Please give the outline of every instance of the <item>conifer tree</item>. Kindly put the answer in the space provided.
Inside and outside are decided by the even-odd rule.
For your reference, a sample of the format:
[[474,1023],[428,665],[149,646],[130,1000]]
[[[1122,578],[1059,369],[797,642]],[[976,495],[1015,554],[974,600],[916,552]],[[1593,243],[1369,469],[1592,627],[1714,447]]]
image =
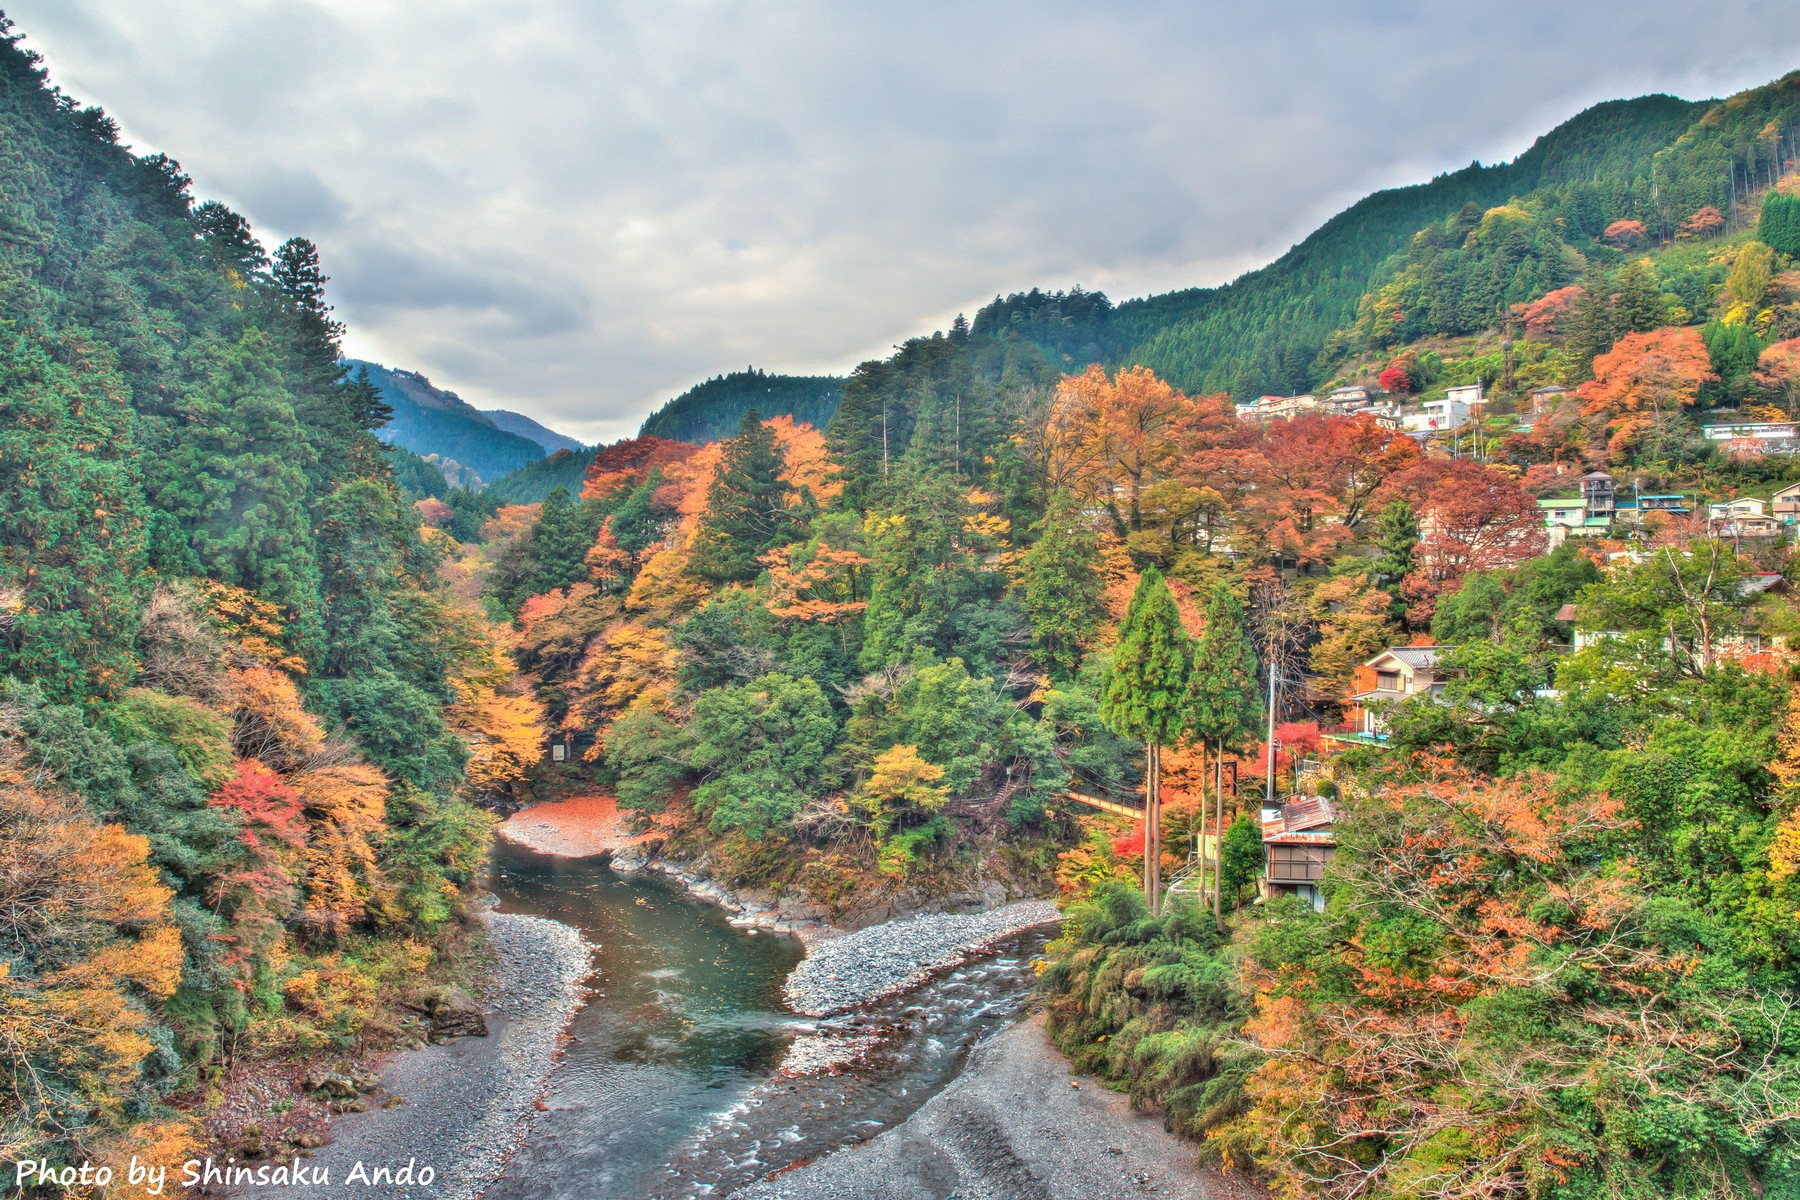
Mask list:
[[1153,912],[1160,909],[1159,831],[1160,811],[1160,756],[1162,747],[1178,740],[1192,727],[1188,681],[1192,662],[1192,642],[1181,625],[1174,597],[1160,572],[1153,566],[1142,575],[1120,628],[1110,676],[1098,707],[1102,722],[1114,733],[1146,742],[1145,884],[1146,898]]
[[689,568],[697,576],[717,583],[753,581],[760,571],[759,554],[799,537],[803,525],[792,503],[793,487],[782,477],[785,456],[773,433],[754,409],[745,412],[737,435],[724,444],[723,457],[708,494],[706,511],[701,518]]
[[1024,556],[1023,598],[1040,662],[1055,676],[1072,675],[1080,664],[1087,643],[1102,616],[1102,580],[1099,568],[1099,542],[1092,529],[1083,522],[1078,504],[1065,491],[1055,494],[1037,528],[1038,540]]
[[[1187,677],[1188,731],[1212,747],[1215,761],[1215,831],[1223,831],[1222,756],[1227,748],[1237,748],[1256,734],[1261,713],[1256,677],[1257,661],[1254,648],[1243,626],[1243,609],[1224,580],[1219,580],[1209,595],[1205,616],[1206,624],[1194,652],[1193,666]],[[1215,877],[1214,902],[1215,920],[1221,916],[1222,881]],[[1202,807],[1202,834],[1204,838],[1204,803]]]

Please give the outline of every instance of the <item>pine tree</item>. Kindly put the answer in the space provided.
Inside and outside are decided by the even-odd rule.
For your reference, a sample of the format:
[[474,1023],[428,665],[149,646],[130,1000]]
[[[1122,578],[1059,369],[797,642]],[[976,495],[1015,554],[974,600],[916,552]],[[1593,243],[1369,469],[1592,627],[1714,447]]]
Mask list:
[[1024,556],[1024,604],[1040,661],[1054,676],[1071,676],[1078,668],[1090,637],[1101,619],[1103,583],[1099,569],[1099,542],[1092,529],[1083,521],[1078,503],[1064,491],[1055,494],[1037,528],[1038,540]]
[[[1212,748],[1215,761],[1215,830],[1223,830],[1222,757],[1227,748],[1239,748],[1257,732],[1261,711],[1256,678],[1257,664],[1255,650],[1243,626],[1244,611],[1225,581],[1219,580],[1208,597],[1206,624],[1194,652],[1193,667],[1187,678],[1188,731]],[[1222,886],[1214,886],[1214,919],[1220,919]],[[1204,837],[1204,808],[1201,829]]]
[[1419,540],[1419,528],[1416,516],[1409,502],[1403,498],[1391,502],[1378,513],[1375,543],[1381,554],[1373,562],[1373,583],[1391,596],[1389,611],[1393,619],[1400,620],[1404,618],[1405,604],[1398,598],[1400,584],[1414,569],[1414,553]]
[[1100,720],[1115,734],[1141,739],[1147,746],[1144,880],[1147,900],[1153,912],[1160,909],[1159,829],[1160,813],[1160,758],[1162,746],[1177,742],[1192,726],[1187,678],[1192,664],[1192,642],[1181,625],[1174,598],[1160,572],[1153,566],[1142,575],[1120,628],[1110,676],[1099,705]]
[[690,568],[695,575],[716,583],[753,581],[761,569],[757,557],[769,549],[797,539],[803,528],[791,485],[782,477],[785,456],[773,433],[754,408],[745,413],[737,435],[724,444],[723,457],[708,494],[706,511],[701,518],[693,549]]

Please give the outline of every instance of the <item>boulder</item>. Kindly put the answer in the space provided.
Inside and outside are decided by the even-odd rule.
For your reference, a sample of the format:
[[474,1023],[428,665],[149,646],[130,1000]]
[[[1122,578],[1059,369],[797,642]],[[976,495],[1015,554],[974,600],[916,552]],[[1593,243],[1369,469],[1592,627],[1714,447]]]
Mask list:
[[454,986],[441,986],[428,989],[419,997],[419,1006],[431,1021],[431,1037],[433,1041],[465,1036],[487,1036],[489,1031],[485,1017],[479,1005],[466,991]]

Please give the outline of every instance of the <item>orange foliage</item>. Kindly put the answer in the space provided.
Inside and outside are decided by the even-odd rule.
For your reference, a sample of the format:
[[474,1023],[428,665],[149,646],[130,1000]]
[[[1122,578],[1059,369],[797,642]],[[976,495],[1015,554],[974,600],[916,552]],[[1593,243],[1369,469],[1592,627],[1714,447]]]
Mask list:
[[211,580],[201,580],[202,592],[209,611],[227,637],[233,641],[240,653],[266,665],[297,674],[305,674],[307,667],[304,659],[283,649],[282,644],[287,632],[287,623],[282,607],[259,597],[245,589]]
[[453,518],[454,514],[450,506],[440,499],[433,497],[426,497],[414,502],[414,507],[422,524],[428,527],[441,528]]
[[765,553],[760,560],[769,572],[769,590],[766,606],[773,615],[786,619],[831,622],[844,619],[868,608],[862,572],[870,560],[857,551],[823,546],[810,547],[799,543]]
[[225,691],[228,711],[233,721],[232,747],[240,757],[260,760],[277,770],[293,770],[323,748],[326,736],[318,719],[304,710],[298,690],[291,677],[281,671],[259,666],[230,671]]
[[658,702],[672,690],[678,656],[665,630],[650,628],[631,620],[618,623],[591,645],[569,688],[568,710],[562,727],[569,730],[592,729],[601,740],[613,722],[633,701]]
[[[50,1077],[73,1089],[94,1120],[91,1135],[102,1139],[108,1126],[125,1123],[124,1104],[139,1078],[141,1063],[153,1048],[139,995],[161,1000],[173,993],[181,978],[182,945],[168,907],[173,894],[150,864],[148,839],[93,819],[78,797],[44,788],[9,744],[0,747],[0,933],[8,954],[0,963],[0,1056],[16,1084]],[[14,1086],[7,1130],[26,1139],[7,1146],[18,1157],[53,1149],[36,1138],[63,1136],[63,1101],[35,1086]]]
[[641,485],[655,467],[667,467],[683,461],[702,449],[692,444],[651,436],[625,439],[602,450],[588,467],[581,493],[581,499],[601,499],[625,488]]
[[1583,402],[1583,415],[1604,420],[1610,433],[1608,448],[1613,457],[1623,457],[1644,440],[1661,415],[1671,415],[1696,402],[1701,385],[1716,378],[1700,330],[1692,327],[1667,327],[1644,333],[1628,333],[1607,353],[1594,360],[1594,379],[1578,387],[1577,394]]
[[625,599],[625,608],[636,612],[664,615],[682,612],[697,604],[709,594],[708,585],[687,572],[688,556],[686,549],[665,548],[652,554],[639,573]]
[[781,448],[784,456],[783,479],[798,491],[809,493],[822,508],[841,495],[842,483],[834,478],[836,469],[829,457],[824,434],[809,424],[795,422],[791,415],[784,414],[766,421]]
[[1428,459],[1394,481],[1396,491],[1409,497],[1419,521],[1420,537],[1414,552],[1415,569],[1405,578],[1400,589],[1415,623],[1428,623],[1439,596],[1458,589],[1466,573],[1512,565],[1541,554],[1545,539],[1541,514],[1534,499],[1510,476],[1469,459]]
[[1552,291],[1530,304],[1515,306],[1515,311],[1522,321],[1526,336],[1541,338],[1567,333],[1567,323],[1573,314],[1575,305],[1586,292],[1579,285],[1570,285]]
[[492,517],[483,523],[480,530],[480,540],[485,543],[495,543],[509,540],[529,534],[536,523],[542,505],[534,503],[520,505],[514,504],[501,506]]
[[374,847],[382,832],[389,784],[380,771],[364,763],[320,767],[299,773],[291,779],[309,824],[308,844],[304,853],[306,869],[303,921],[316,936],[338,938],[363,920],[382,883]]

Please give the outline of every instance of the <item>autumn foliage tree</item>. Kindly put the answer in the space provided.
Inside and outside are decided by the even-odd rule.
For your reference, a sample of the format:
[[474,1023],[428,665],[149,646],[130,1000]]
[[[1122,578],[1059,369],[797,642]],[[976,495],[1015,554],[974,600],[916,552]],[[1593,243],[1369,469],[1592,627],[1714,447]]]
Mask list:
[[1509,477],[1470,459],[1429,459],[1396,480],[1396,488],[1405,493],[1418,516],[1420,535],[1413,552],[1414,569],[1401,584],[1401,594],[1409,604],[1409,618],[1416,624],[1428,624],[1438,597],[1459,587],[1464,576],[1472,570],[1488,570],[1522,562],[1542,553],[1545,537],[1540,513],[1534,499]]
[[1609,351],[1594,360],[1594,379],[1577,389],[1584,415],[1605,428],[1607,455],[1620,462],[1641,449],[1657,455],[1665,451],[1672,436],[1671,423],[1685,409],[1695,405],[1702,386],[1715,378],[1706,346],[1697,328],[1667,327],[1644,333],[1628,333]]

